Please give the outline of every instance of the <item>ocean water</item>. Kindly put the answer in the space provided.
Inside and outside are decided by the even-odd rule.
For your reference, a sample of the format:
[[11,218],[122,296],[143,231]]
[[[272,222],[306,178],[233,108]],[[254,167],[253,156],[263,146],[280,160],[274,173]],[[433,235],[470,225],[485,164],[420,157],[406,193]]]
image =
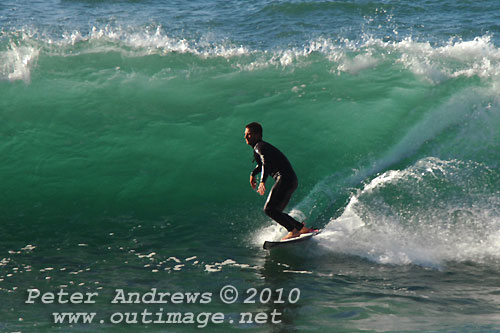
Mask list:
[[[386,0],[298,1],[2,0],[0,4],[0,237],[0,332],[178,332],[205,331],[264,332],[354,332],[361,331],[500,332],[500,4],[495,0],[390,1]],[[265,199],[251,190],[247,178],[254,166],[252,152],[243,139],[244,126],[253,120],[263,123],[265,139],[287,154],[299,177],[299,187],[286,210],[308,224],[325,230],[306,244],[269,251],[262,250],[263,241],[280,237],[285,232],[261,212]],[[96,313],[94,321],[56,322],[54,313]],[[139,316],[145,310],[155,313],[179,312],[185,321],[168,323],[159,315]],[[121,290],[146,296],[132,303],[112,302]],[[59,291],[95,295],[92,302],[58,297]],[[231,285],[240,293],[234,303],[225,302],[220,292]],[[159,292],[177,294],[181,301],[149,302]],[[223,313],[224,320],[204,323],[203,313]],[[206,293],[206,302],[187,302],[185,294]],[[263,320],[239,320],[247,312]],[[129,315],[139,313],[137,322]]]

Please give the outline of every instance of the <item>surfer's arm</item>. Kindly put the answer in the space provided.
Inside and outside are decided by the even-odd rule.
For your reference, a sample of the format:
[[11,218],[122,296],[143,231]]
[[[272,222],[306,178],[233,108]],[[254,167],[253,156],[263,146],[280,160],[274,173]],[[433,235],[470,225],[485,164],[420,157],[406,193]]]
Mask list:
[[261,179],[257,191],[260,195],[264,195],[266,190],[265,186],[265,182],[267,178],[268,174],[267,175],[266,161],[263,153],[262,152],[262,147],[258,146],[257,146],[255,150],[255,151],[258,156],[257,156],[260,161],[260,165],[258,165],[258,167],[260,166],[260,170],[257,170],[256,173],[261,173]]
[[259,173],[261,173],[261,178],[260,182],[264,184],[268,176],[266,165],[266,162],[264,154],[262,150],[263,147],[258,143],[255,148],[256,158],[258,164],[254,171],[255,172],[254,176]]
[[[254,151],[254,155],[256,162],[257,160],[257,165],[250,175],[250,181],[251,185],[254,190],[257,188],[257,192],[261,195],[264,195],[266,190],[265,188],[265,184],[264,184],[267,177],[265,166],[265,163],[264,156],[261,151],[261,147],[260,146],[256,146]],[[261,178],[259,186],[257,187],[256,175],[258,174],[261,173]]]
[[254,188],[254,191],[257,187],[256,175],[260,173],[262,168],[261,163],[260,157],[255,151],[254,153],[254,158],[257,163],[257,164],[253,171],[251,172],[250,177],[250,183],[253,190]]
[[255,177],[256,175],[260,173],[262,168],[260,164],[260,162],[254,169],[251,173],[251,176]]

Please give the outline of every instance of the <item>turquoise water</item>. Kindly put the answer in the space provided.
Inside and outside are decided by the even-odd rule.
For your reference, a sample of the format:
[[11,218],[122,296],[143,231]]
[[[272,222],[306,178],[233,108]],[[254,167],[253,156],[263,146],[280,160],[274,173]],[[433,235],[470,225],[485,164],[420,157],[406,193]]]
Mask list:
[[[130,331],[177,332],[201,330],[192,323],[176,324],[111,322],[115,312],[174,311],[183,313],[220,312],[226,315],[224,323],[211,323],[201,329],[212,331],[293,332],[324,330],[329,332],[378,331],[500,331],[500,171],[500,99],[499,5],[494,1],[236,1],[104,1],[90,0],[4,1],[0,5],[0,148],[1,157],[0,232],[0,332]],[[325,230],[305,245],[268,252],[260,249],[264,240],[278,238],[284,231],[262,214],[264,199],[251,190],[247,178],[253,167],[252,152],[243,139],[244,125],[252,121],[263,123],[265,139],[281,149],[291,160],[300,182],[288,208],[295,217]],[[111,304],[116,288],[145,294],[154,288],[164,292],[213,292],[210,304]],[[25,303],[32,288],[45,292],[98,292],[95,304]],[[243,302],[249,288],[273,290],[274,301],[281,287],[287,296],[294,287],[301,290],[296,303]],[[53,312],[97,312],[94,323],[54,323]],[[239,312],[269,313],[281,312],[280,323],[238,323]],[[224,304],[217,295],[225,285],[235,285],[241,296],[234,304]]]

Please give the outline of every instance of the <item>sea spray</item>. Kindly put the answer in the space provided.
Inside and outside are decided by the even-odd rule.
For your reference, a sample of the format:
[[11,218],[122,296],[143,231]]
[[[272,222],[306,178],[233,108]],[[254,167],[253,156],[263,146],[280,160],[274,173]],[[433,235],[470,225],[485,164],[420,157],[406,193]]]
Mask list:
[[396,264],[419,264],[432,267],[438,267],[449,261],[499,262],[498,256],[499,190],[488,185],[499,181],[498,174],[484,165],[472,162],[444,161],[434,158],[426,158],[418,161],[413,165],[404,170],[393,170],[385,172],[367,184],[352,197],[342,216],[330,222],[319,237],[321,245],[335,251],[363,256],[381,263]]

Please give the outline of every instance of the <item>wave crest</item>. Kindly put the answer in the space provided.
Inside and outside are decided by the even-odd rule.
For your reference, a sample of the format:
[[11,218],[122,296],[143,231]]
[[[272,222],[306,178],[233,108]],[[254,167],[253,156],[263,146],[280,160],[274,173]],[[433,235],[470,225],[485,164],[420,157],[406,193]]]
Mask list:
[[94,27],[87,32],[79,31],[65,32],[61,34],[52,34],[27,28],[8,32],[3,31],[0,35],[0,54],[2,65],[0,74],[2,79],[29,81],[31,69],[39,56],[63,56],[68,57],[84,54],[98,54],[116,51],[126,57],[142,57],[152,55],[166,56],[172,54],[188,54],[199,58],[201,62],[207,59],[225,59],[227,64],[235,70],[254,71],[269,68],[301,68],[321,64],[320,69],[338,75],[346,74],[355,75],[383,66],[390,66],[397,70],[405,69],[433,84],[439,84],[450,79],[461,77],[497,78],[500,72],[500,49],[492,43],[490,36],[477,37],[470,41],[452,40],[440,46],[433,46],[430,42],[413,40],[409,38],[399,41],[385,41],[365,34],[356,40],[344,38],[316,38],[300,47],[269,49],[256,49],[243,45],[237,45],[228,40],[213,40],[209,35],[195,40],[169,36],[160,25],[152,25],[144,27],[125,27],[108,25],[103,27]]

